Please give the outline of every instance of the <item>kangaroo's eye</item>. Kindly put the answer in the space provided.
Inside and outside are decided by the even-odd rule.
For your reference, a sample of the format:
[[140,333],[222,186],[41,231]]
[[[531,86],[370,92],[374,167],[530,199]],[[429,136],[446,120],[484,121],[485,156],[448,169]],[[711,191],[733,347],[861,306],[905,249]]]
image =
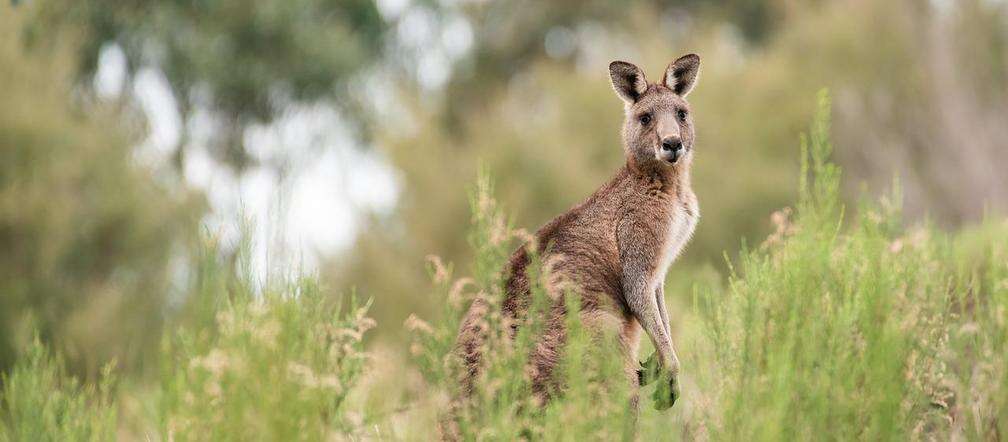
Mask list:
[[644,114],[643,114],[638,117],[641,124],[646,126],[650,123],[652,118],[650,114],[646,113]]
[[687,112],[684,110],[679,110],[677,114],[678,119],[682,122],[685,122],[687,118]]

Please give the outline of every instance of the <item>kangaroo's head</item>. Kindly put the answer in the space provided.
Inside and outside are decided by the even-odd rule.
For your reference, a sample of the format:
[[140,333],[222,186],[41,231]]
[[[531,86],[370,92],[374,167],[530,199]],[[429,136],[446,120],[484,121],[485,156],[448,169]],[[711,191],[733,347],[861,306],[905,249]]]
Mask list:
[[693,120],[688,103],[685,99],[696,83],[700,67],[700,57],[694,54],[689,54],[679,58],[669,65],[662,76],[660,83],[649,83],[641,69],[632,63],[614,60],[609,66],[612,83],[615,90],[625,103],[625,119],[623,127],[623,143],[628,160],[636,164],[658,161],[674,165],[689,165],[694,146],[694,131]]

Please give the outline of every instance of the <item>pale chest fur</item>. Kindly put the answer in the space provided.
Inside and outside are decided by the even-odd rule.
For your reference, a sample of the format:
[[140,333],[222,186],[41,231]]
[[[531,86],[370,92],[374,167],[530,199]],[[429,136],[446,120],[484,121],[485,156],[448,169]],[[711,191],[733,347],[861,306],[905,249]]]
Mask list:
[[683,199],[673,204],[668,213],[658,252],[658,261],[655,271],[656,283],[661,284],[664,280],[668,269],[680,254],[693,235],[699,219],[699,209],[696,197],[689,191]]

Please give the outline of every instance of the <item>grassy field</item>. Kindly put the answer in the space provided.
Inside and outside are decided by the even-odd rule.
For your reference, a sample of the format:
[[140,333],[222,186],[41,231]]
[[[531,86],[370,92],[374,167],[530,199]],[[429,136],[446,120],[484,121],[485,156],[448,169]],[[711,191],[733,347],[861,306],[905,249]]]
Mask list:
[[[493,314],[488,321],[493,350],[472,405],[456,408],[460,433],[468,440],[547,439],[551,440],[678,439],[749,440],[877,440],[930,439],[1001,440],[1008,434],[1008,221],[997,219],[953,233],[925,225],[906,226],[901,219],[898,181],[891,194],[846,207],[839,201],[840,170],[830,162],[828,97],[821,96],[819,113],[803,142],[800,200],[772,217],[778,230],[764,242],[727,256],[723,274],[706,269],[673,269],[668,282],[674,333],[683,368],[683,397],[670,411],[658,412],[650,405],[653,386],[642,389],[641,414],[636,420],[626,406],[630,392],[621,382],[609,337],[593,335],[573,321],[563,366],[564,396],[542,407],[531,402],[523,366],[540,324],[533,319],[513,343],[498,334]],[[256,283],[241,259],[236,264],[219,259],[212,240],[192,262],[192,292],[198,310],[171,324],[161,345],[157,379],[120,378],[111,364],[97,383],[82,383],[67,374],[59,356],[37,342],[4,380],[0,400],[0,440],[429,440],[437,435],[439,422],[451,407],[457,366],[449,355],[461,315],[474,297],[500,298],[502,262],[525,234],[513,228],[494,199],[489,179],[482,176],[472,194],[473,227],[468,239],[477,259],[454,267],[433,257],[428,262],[432,277],[429,299],[445,310],[438,319],[411,317],[406,324],[379,324],[383,327],[406,327],[413,339],[407,352],[386,345],[365,345],[365,333],[377,325],[367,317],[368,303],[350,295],[336,303],[314,279],[294,272]]]

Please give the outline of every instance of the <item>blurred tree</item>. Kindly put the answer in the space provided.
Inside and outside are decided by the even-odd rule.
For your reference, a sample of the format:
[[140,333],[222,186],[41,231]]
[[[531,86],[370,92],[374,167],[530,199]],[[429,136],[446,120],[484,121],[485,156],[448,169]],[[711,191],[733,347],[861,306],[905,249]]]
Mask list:
[[[652,0],[631,2],[607,0],[575,1],[570,0],[554,1],[515,0],[506,2],[468,2],[460,8],[473,29],[473,49],[454,65],[449,83],[445,88],[445,123],[451,131],[464,130],[460,120],[473,113],[485,111],[487,93],[506,85],[515,76],[525,71],[544,57],[566,62],[576,61],[587,52],[604,49],[590,46],[607,36],[624,41],[630,46],[642,35],[656,35],[670,39],[682,38],[684,32],[691,31],[690,22],[696,20],[716,20],[736,29],[745,42],[758,45],[766,41],[785,12],[785,0]],[[445,13],[453,8],[442,5],[439,11]],[[637,14],[647,14],[644,20]]]
[[[212,142],[213,151],[228,164],[240,169],[250,162],[242,137],[244,129],[251,124],[270,123],[293,103],[327,100],[346,111],[351,123],[365,123],[350,92],[356,74],[370,67],[380,52],[386,27],[373,0],[278,0],[249,2],[232,0],[185,1],[39,0],[34,19],[26,30],[27,42],[36,44],[61,34],[53,30],[67,30],[77,36],[78,74],[86,80],[96,71],[100,52],[105,45],[116,44],[125,52],[128,73],[132,74],[142,67],[154,67],[164,72],[184,120],[199,108],[211,111],[224,128]],[[184,138],[178,147],[178,165],[182,161]]]
[[[313,0],[244,2],[232,0],[165,2],[142,0],[124,3],[107,0],[40,0],[39,13],[27,32],[32,42],[50,37],[53,29],[68,28],[79,34],[80,73],[85,79],[95,72],[101,49],[115,43],[125,52],[130,74],[147,65],[161,69],[170,83],[184,119],[198,108],[207,108],[220,118],[223,127],[213,145],[220,158],[240,169],[250,161],[243,142],[243,131],[249,124],[270,123],[292,103],[328,100],[344,110],[347,121],[357,126],[359,136],[372,134],[365,126],[373,122],[361,105],[368,99],[352,92],[363,85],[355,76],[373,66],[397,66],[413,77],[402,86],[414,88],[418,55],[400,50],[411,43],[386,37],[387,31],[397,24],[389,18],[383,18],[373,0]],[[448,61],[449,83],[443,88],[445,109],[442,123],[455,131],[462,129],[459,118],[482,109],[487,90],[499,88],[547,53],[547,36],[562,46],[585,26],[617,31],[633,31],[629,8],[644,6],[656,14],[648,26],[661,29],[667,36],[681,32],[681,24],[698,15],[716,16],[734,25],[748,42],[759,43],[766,39],[783,9],[784,0],[719,0],[705,3],[697,0],[653,0],[628,3],[614,0],[550,1],[517,0],[508,2],[474,2],[418,1],[406,8],[420,8],[441,19],[429,24],[439,32],[453,23],[445,17],[460,12],[473,32],[471,50],[458,60]],[[572,52],[556,51],[550,55],[572,61],[578,56],[579,45]],[[184,138],[178,147],[178,165],[184,152]]]
[[0,372],[10,367],[21,345],[31,338],[29,328],[37,327],[43,339],[58,344],[77,371],[96,374],[101,365],[113,358],[128,369],[138,368],[157,353],[169,282],[169,269],[177,244],[194,231],[200,207],[184,189],[166,191],[158,185],[148,171],[135,167],[131,159],[131,139],[117,121],[118,115],[92,105],[85,111],[71,104],[73,52],[59,43],[48,54],[26,54],[18,35],[24,12],[5,10],[0,15],[0,89],[4,98],[0,111]]
[[[891,185],[894,174],[898,175],[905,197],[904,210],[912,218],[929,218],[947,227],[974,222],[988,214],[1008,212],[1008,176],[1000,169],[1008,160],[1008,128],[1003,119],[1008,110],[1005,86],[1008,82],[1008,3],[974,0],[946,3],[904,0],[884,2],[834,2],[802,12],[804,19],[789,26],[776,43],[779,60],[788,70],[774,73],[780,82],[787,81],[806,89],[812,81],[829,84],[836,92],[835,132],[838,148],[836,155],[851,179],[846,180],[850,196],[867,189],[877,192]],[[887,38],[880,40],[869,36],[885,34]]]
[[[681,3],[702,13],[731,24],[735,27],[746,42],[756,45],[760,45],[764,43],[778,30],[787,10],[788,3],[793,3],[786,0],[686,0],[680,2],[673,1],[659,1],[659,7],[677,6],[676,3]],[[815,0],[809,3],[819,3],[819,0]]]

